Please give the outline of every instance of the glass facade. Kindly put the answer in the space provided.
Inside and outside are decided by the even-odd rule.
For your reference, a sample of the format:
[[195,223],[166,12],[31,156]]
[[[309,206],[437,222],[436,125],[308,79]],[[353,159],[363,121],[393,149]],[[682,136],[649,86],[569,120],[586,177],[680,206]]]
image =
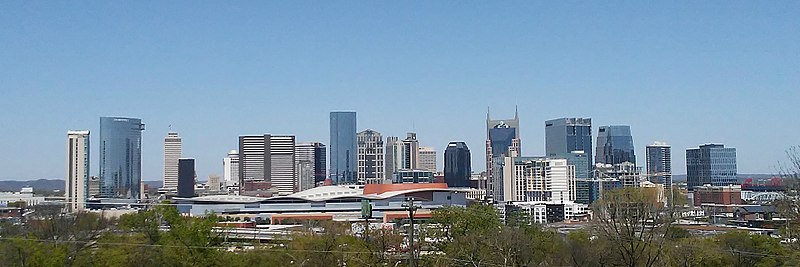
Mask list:
[[702,145],[698,148],[686,149],[687,183],[690,191],[695,187],[709,184],[713,186],[725,186],[738,183],[737,177],[736,148],[727,148],[720,144],[709,144]]
[[195,159],[189,158],[182,158],[178,160],[178,176],[177,195],[180,197],[193,197],[194,195],[195,180],[196,176],[195,169]]
[[[592,176],[592,166],[591,161],[593,157],[591,118],[560,118],[551,120],[545,121],[545,150],[547,156],[552,157],[563,157],[568,159],[573,156],[572,153],[578,151],[583,151],[583,155],[589,160],[581,167],[576,166],[576,178],[587,178]],[[568,164],[573,165],[574,160]]]
[[617,164],[625,162],[628,162],[636,164],[636,158],[634,150],[633,139],[631,133],[630,126],[618,125],[612,126],[601,126],[598,131],[596,154],[595,155],[595,163],[612,164]]
[[445,181],[448,185],[448,187],[470,187],[471,165],[471,159],[470,150],[464,142],[450,142],[445,150],[444,159],[444,175]]
[[504,124],[500,124],[489,130],[489,138],[491,141],[492,157],[498,157],[509,156],[509,147],[511,147],[516,136],[517,129],[509,127],[510,126]]
[[395,173],[393,180],[394,183],[434,183],[434,177],[433,172],[420,170],[400,170]]
[[116,198],[137,199],[141,197],[140,187],[141,183],[141,136],[144,126],[139,118],[109,117],[100,117],[100,161],[99,165],[100,171],[100,196],[106,198]]
[[330,176],[333,184],[352,184],[356,183],[357,146],[356,133],[357,126],[356,119],[356,112],[330,112]]

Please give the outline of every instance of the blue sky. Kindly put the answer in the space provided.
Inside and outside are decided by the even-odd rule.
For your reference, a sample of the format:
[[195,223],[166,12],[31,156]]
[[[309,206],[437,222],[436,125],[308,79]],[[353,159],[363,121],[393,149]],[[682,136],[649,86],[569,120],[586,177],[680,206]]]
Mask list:
[[739,173],[771,173],[789,146],[800,144],[797,111],[800,90],[800,4],[796,1],[671,1],[665,4],[646,1],[397,1],[239,1],[232,3],[213,1],[1,1],[0,6],[0,115],[1,179],[63,178],[67,129],[93,130],[92,174],[97,174],[96,148],[100,115],[122,115],[142,118],[147,126],[143,139],[143,179],[159,180],[162,172],[162,146],[169,124],[184,138],[184,156],[197,158],[199,179],[222,172],[222,159],[228,150],[235,149],[239,134],[269,133],[297,135],[298,141],[328,141],[328,111],[357,110],[359,129],[372,128],[386,135],[404,136],[406,131],[416,131],[422,145],[435,147],[441,153],[449,140],[465,140],[472,151],[474,170],[483,170],[486,107],[490,106],[494,118],[512,117],[515,104],[520,108],[523,155],[544,154],[544,120],[560,117],[591,117],[596,126],[612,124],[631,124],[638,157],[644,163],[644,146],[657,140],[673,144],[673,172],[685,173],[684,149],[708,142],[720,142],[737,148]]

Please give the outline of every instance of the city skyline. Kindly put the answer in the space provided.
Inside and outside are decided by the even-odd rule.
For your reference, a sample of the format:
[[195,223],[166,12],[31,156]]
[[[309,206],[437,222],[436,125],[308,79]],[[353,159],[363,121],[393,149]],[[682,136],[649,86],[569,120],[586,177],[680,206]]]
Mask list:
[[[789,111],[800,97],[800,54],[799,18],[781,10],[797,10],[799,3],[748,4],[696,3],[668,6],[660,3],[611,6],[607,3],[502,5],[427,3],[424,8],[404,2],[385,5],[317,3],[325,8],[303,6],[295,8],[279,3],[201,5],[193,7],[171,3],[132,3],[124,9],[112,4],[20,3],[0,2],[7,15],[0,18],[0,36],[4,41],[0,56],[7,61],[0,68],[1,107],[15,112],[0,113],[0,120],[8,124],[0,133],[17,138],[0,141],[0,148],[17,153],[0,164],[5,171],[0,180],[18,179],[63,178],[63,133],[70,129],[86,129],[98,133],[97,117],[119,115],[140,118],[149,126],[142,134],[142,180],[153,181],[162,177],[163,139],[170,126],[183,137],[184,154],[196,157],[198,178],[223,172],[221,161],[229,150],[237,149],[237,136],[258,133],[294,134],[299,142],[319,141],[328,145],[328,112],[336,110],[357,110],[359,129],[371,128],[388,136],[402,136],[406,132],[417,132],[423,145],[435,147],[440,157],[449,141],[462,140],[472,149],[474,171],[483,170],[484,121],[486,106],[503,118],[519,105],[522,148],[524,156],[544,156],[544,121],[564,117],[592,118],[593,125],[629,125],[634,129],[635,155],[645,155],[645,145],[657,140],[672,144],[674,174],[686,174],[684,149],[707,143],[723,143],[737,148],[738,173],[774,173],[789,147],[796,144],[794,115]],[[400,91],[404,98],[418,96],[403,109],[386,107],[387,100],[397,98]],[[90,154],[100,156],[98,138],[94,134]],[[98,160],[93,156],[90,169],[97,176]],[[37,164],[28,161],[36,152]],[[513,100],[500,103],[500,96]],[[88,104],[74,108],[75,102]]]

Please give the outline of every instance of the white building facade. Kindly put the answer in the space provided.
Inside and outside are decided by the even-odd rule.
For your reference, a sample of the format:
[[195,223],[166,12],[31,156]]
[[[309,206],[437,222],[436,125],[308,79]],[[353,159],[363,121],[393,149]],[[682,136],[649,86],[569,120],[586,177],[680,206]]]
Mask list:
[[[90,133],[87,129],[83,131],[67,131],[68,138],[66,151],[67,155],[65,185],[65,195],[68,206],[68,211],[73,212],[81,211],[85,209],[85,204],[89,191],[89,155]],[[31,195],[25,197],[32,197],[32,191]]]
[[357,133],[357,180],[359,184],[364,184],[383,183],[385,177],[384,142],[382,136],[379,132],[369,129]]
[[182,152],[182,141],[177,132],[169,132],[164,140],[164,154],[163,177],[163,188],[172,191],[177,190],[178,180],[178,160],[181,156]]

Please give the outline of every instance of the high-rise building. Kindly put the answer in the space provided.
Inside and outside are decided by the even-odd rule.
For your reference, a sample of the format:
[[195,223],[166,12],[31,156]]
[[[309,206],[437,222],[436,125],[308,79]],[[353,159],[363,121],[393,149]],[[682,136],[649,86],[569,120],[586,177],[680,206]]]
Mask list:
[[592,150],[594,149],[592,145],[592,137],[591,118],[561,118],[545,121],[545,138],[546,140],[545,149],[547,157],[561,157],[568,158],[572,156],[573,152],[582,151],[582,154],[589,159],[589,163],[577,168],[576,172],[579,179],[588,177],[581,177],[582,174],[588,174],[591,178],[592,170]]
[[244,181],[265,181],[268,175],[265,173],[269,170],[267,156],[269,148],[267,135],[249,135],[245,136],[239,136],[239,170],[240,188],[244,188]]
[[418,164],[419,169],[432,172],[437,172],[437,154],[435,149],[431,147],[419,147],[419,166]]
[[269,182],[272,186],[277,188],[279,194],[289,194],[297,192],[296,170],[295,157],[295,137],[291,135],[274,135],[267,134],[263,135],[239,136],[239,165],[240,187],[244,191],[244,185],[246,181],[265,182]]
[[712,186],[725,186],[738,184],[737,177],[736,148],[724,147],[723,144],[707,144],[694,148],[686,149],[687,182],[689,190],[693,190],[695,187],[709,184]]
[[178,174],[177,197],[194,197],[194,189],[196,180],[195,163],[195,158],[178,158]]
[[308,161],[312,163],[312,168],[314,181],[313,182],[315,185],[321,183],[327,178],[326,159],[327,154],[326,151],[326,146],[320,142],[310,142],[306,143],[300,143],[296,145],[296,161]]
[[357,157],[358,161],[357,168],[357,178],[359,184],[364,184],[383,183],[385,178],[384,161],[384,143],[383,138],[379,132],[369,129],[357,133]]
[[598,131],[596,152],[595,155],[595,163],[612,164],[617,164],[625,162],[630,162],[636,165],[636,158],[634,150],[633,139],[631,133],[630,126],[622,125],[613,125],[611,126],[600,126]]
[[181,156],[182,150],[182,141],[177,132],[168,132],[168,133],[164,140],[164,155],[163,178],[163,188],[168,189],[175,190],[177,189],[178,173],[178,160]]
[[419,145],[415,132],[408,132],[406,139],[401,141],[400,158],[400,165],[399,169],[411,169],[409,170],[419,169]]
[[296,185],[297,185],[295,158],[295,136],[285,136],[271,135],[269,145],[270,151],[269,155],[271,160],[270,165],[269,179],[274,187],[277,187],[279,194],[286,195],[298,192]]
[[492,120],[487,110],[487,121],[486,157],[487,187],[479,186],[489,192],[496,191],[494,187],[503,187],[502,174],[500,167],[504,162],[504,157],[519,157],[521,154],[521,144],[519,128],[519,118],[517,110],[513,119],[499,120]]
[[357,161],[356,156],[357,152],[356,139],[356,133],[357,125],[356,112],[350,112],[340,111],[340,112],[330,112],[330,175],[333,184],[352,184],[356,183],[356,167]]
[[575,166],[567,164],[567,160],[559,158],[535,157],[504,157],[504,163],[502,167],[502,184],[495,187],[493,191],[494,199],[498,201],[528,202],[535,201],[563,203],[576,201],[576,191]]
[[384,177],[388,178],[390,177],[394,177],[394,173],[401,169],[402,169],[402,144],[398,137],[392,136],[386,137],[385,148],[385,155],[384,159],[385,163],[385,173]]
[[142,180],[141,173],[141,150],[142,146],[141,137],[145,125],[137,118],[113,117],[100,117],[100,155],[99,159],[100,195],[105,198],[116,198],[139,199],[141,195]]
[[465,142],[450,142],[447,147],[444,153],[444,171],[445,181],[448,185],[448,187],[470,187],[471,169],[471,158],[470,151]]
[[89,198],[89,181],[90,159],[89,155],[90,149],[90,133],[87,129],[82,131],[67,131],[67,151],[65,186],[65,196],[68,203],[68,210],[71,212],[77,212],[85,209],[86,198]]
[[625,162],[614,164],[595,164],[595,177],[601,179],[618,181],[619,187],[640,187],[642,181],[641,168],[630,162]]
[[646,146],[646,165],[648,177],[651,182],[664,185],[665,190],[671,190],[672,186],[671,161],[671,146],[663,142],[656,142],[653,144]]
[[239,182],[239,168],[240,170],[239,154],[237,150],[231,150],[223,160],[223,177],[226,186],[236,186]]
[[296,160],[297,181],[297,185],[296,185],[298,192],[314,188],[316,184],[314,180],[315,179],[314,172],[314,162],[307,160]]

